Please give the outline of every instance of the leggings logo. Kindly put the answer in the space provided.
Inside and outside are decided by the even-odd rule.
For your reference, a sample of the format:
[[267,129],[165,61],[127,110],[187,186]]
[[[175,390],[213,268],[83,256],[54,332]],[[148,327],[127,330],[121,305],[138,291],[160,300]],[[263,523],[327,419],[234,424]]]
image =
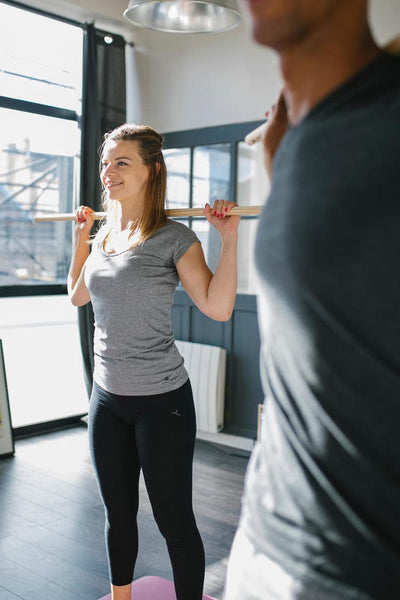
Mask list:
[[182,414],[179,410],[179,409],[174,410],[176,411],[171,411],[169,412],[173,415],[180,416],[178,417],[182,416]]

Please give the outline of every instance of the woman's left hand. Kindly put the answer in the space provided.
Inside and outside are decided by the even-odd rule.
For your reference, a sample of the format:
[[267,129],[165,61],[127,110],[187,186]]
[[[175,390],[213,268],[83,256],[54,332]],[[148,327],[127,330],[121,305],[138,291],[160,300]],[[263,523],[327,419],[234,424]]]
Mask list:
[[215,200],[212,207],[207,203],[204,210],[204,213],[208,221],[222,234],[232,232],[236,232],[240,221],[240,216],[229,216],[230,209],[237,205],[236,203],[225,200]]

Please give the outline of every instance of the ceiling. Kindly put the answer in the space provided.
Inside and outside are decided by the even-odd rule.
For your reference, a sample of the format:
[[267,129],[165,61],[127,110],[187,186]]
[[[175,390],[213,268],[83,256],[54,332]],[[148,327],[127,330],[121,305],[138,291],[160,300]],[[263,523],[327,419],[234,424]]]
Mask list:
[[116,33],[120,33],[128,38],[132,37],[138,29],[127,21],[123,16],[123,12],[127,8],[129,0],[54,0],[50,3],[46,0],[21,0],[21,3],[36,8],[67,18],[81,22],[95,22],[97,27],[106,29]]

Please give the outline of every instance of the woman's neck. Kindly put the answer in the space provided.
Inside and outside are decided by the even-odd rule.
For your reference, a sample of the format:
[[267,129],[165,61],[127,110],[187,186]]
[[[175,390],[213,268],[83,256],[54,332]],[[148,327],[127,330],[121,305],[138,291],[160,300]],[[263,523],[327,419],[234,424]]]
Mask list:
[[143,203],[135,201],[129,204],[126,203],[122,204],[117,201],[117,206],[115,223],[115,227],[116,231],[134,231],[141,217],[142,213],[142,209]]

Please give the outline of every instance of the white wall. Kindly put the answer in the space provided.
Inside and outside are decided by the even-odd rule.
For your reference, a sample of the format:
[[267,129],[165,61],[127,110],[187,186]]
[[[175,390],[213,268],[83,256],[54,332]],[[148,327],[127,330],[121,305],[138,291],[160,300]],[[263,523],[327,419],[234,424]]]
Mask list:
[[370,0],[369,7],[370,22],[376,40],[381,46],[397,36],[400,36],[400,0]]
[[265,111],[275,99],[280,89],[280,78],[276,59],[271,51],[255,44],[251,41],[244,27],[240,26],[232,31],[220,34],[192,35],[177,35],[154,32],[141,32],[135,35],[136,91],[137,105],[128,118],[143,123],[150,124],[156,129],[165,132],[262,119]]

